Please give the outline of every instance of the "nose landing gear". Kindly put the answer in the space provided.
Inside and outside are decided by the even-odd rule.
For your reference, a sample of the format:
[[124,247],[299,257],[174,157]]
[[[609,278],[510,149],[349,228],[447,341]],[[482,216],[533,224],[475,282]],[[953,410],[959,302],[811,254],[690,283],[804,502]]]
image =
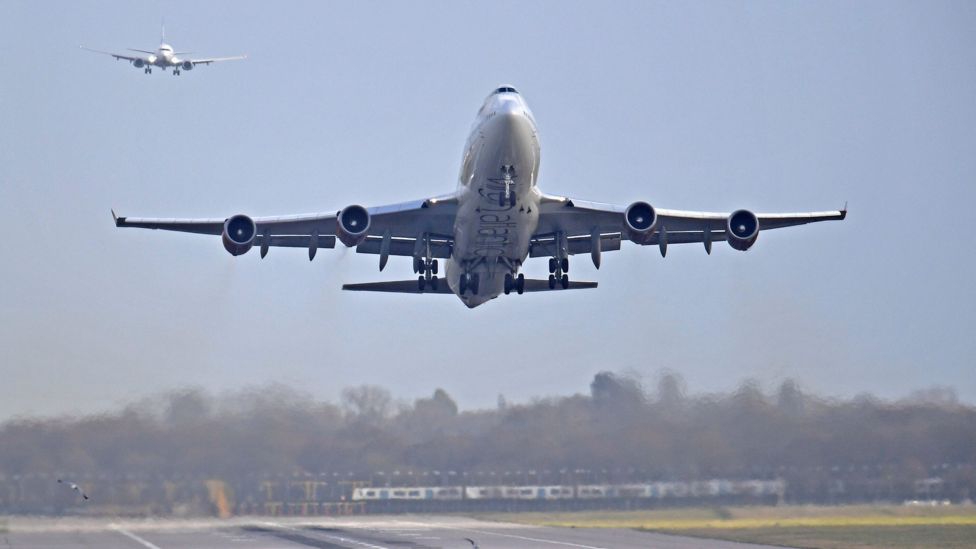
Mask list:
[[505,188],[503,193],[499,193],[499,207],[503,207],[507,205],[514,207],[516,203],[516,196],[512,189],[512,185],[514,184],[515,174],[514,166],[508,165],[504,165],[501,167],[502,175],[502,183],[504,184]]
[[477,295],[480,284],[480,275],[477,273],[472,273],[468,272],[461,275],[459,282],[459,294],[463,296],[469,289],[472,295]]

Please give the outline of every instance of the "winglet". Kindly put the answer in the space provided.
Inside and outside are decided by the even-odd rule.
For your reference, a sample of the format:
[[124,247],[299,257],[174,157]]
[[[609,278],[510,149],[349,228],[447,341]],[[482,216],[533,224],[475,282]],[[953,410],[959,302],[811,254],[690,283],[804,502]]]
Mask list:
[[845,204],[842,210],[840,211],[841,215],[840,219],[842,220],[846,219],[847,214],[848,210],[848,203],[849,202],[845,201]]
[[126,217],[119,217],[114,211],[114,209],[111,209],[111,213],[116,226],[117,227],[121,227],[124,225]]

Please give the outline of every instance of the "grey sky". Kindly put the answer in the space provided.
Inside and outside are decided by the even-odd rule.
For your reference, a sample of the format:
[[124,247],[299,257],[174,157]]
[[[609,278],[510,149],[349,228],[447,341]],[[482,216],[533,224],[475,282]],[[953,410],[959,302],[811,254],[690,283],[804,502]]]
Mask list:
[[[971,2],[527,3],[404,3],[12,2],[0,4],[0,416],[98,411],[168,388],[194,384],[218,391],[277,380],[330,398],[350,384],[379,383],[408,399],[442,386],[465,408],[493,406],[499,393],[512,400],[584,390],[598,369],[632,370],[651,378],[664,367],[682,373],[692,391],[726,391],[750,376],[768,388],[790,376],[812,391],[846,396],[865,391],[892,398],[931,385],[951,385],[967,401],[976,402],[976,299],[971,223],[976,194],[976,5]],[[483,97],[500,82],[516,85],[532,107],[542,132],[541,187],[548,192],[622,204],[642,198],[660,207],[709,210],[804,211],[851,207],[848,221],[764,233],[748,254],[718,245],[709,258],[700,246],[673,246],[663,261],[655,248],[630,245],[605,257],[599,273],[583,258],[573,263],[573,277],[600,281],[599,290],[502,298],[471,311],[453,297],[342,294],[341,283],[410,277],[409,259],[395,258],[381,275],[375,258],[340,249],[321,252],[311,265],[304,251],[275,249],[262,262],[255,252],[233,259],[215,238],[113,228],[108,208],[133,216],[267,215],[335,210],[349,204],[380,205],[454,190],[464,138]],[[163,15],[173,47],[207,56],[249,53],[248,61],[199,68],[178,78],[157,71],[150,77],[120,61],[77,49],[79,44],[102,49],[155,48]],[[545,261],[530,262],[527,275],[544,275]]]

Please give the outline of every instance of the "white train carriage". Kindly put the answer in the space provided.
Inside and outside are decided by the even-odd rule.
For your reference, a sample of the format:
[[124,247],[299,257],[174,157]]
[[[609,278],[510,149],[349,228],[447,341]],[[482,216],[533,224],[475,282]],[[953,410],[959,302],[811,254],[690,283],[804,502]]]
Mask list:
[[540,488],[542,489],[544,495],[544,499],[549,500],[553,500],[574,499],[574,486],[545,486]]
[[612,488],[610,485],[577,485],[577,499],[606,499]]
[[435,500],[462,500],[464,491],[459,487],[401,487],[393,488],[389,487],[375,488],[354,488],[352,495],[352,501],[412,501]]
[[425,488],[427,499],[431,499],[441,501],[452,501],[464,499],[464,490],[462,487],[454,486],[450,486],[446,487],[439,487]]
[[607,497],[628,499],[643,498],[652,498],[653,486],[650,484],[625,484],[611,486]]

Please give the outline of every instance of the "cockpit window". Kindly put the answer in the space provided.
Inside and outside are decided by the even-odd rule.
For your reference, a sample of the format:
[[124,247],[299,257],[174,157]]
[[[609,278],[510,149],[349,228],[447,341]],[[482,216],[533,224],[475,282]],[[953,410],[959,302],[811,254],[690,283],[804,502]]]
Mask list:
[[511,87],[500,87],[500,88],[495,89],[494,94],[503,93],[518,93],[516,89]]

